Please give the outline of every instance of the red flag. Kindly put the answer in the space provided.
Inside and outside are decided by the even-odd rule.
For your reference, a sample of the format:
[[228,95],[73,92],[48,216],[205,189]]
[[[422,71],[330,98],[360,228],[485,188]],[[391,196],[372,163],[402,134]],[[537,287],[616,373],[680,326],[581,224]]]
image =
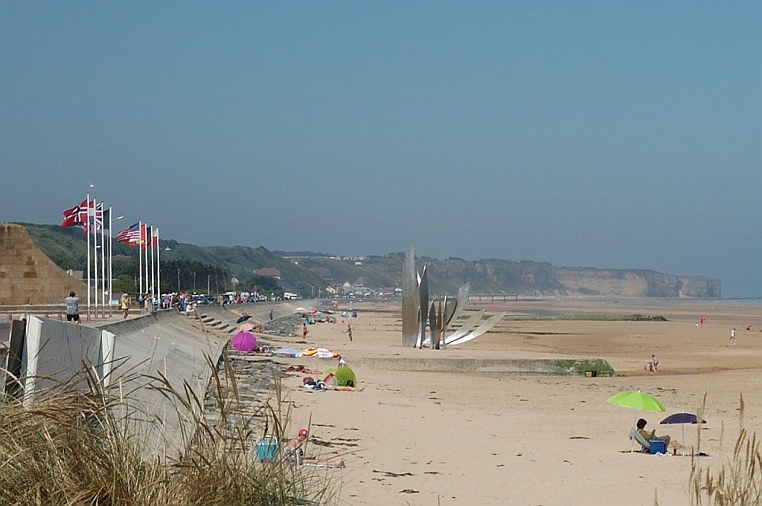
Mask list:
[[64,211],[63,210],[64,219],[60,227],[81,226],[85,226],[87,215],[86,207],[87,209],[87,200],[84,200],[78,205]]
[[152,234],[152,239],[151,244],[154,245],[158,245],[159,243],[159,230],[158,228],[154,228]]
[[141,225],[140,238],[141,250],[145,250],[148,244],[149,227],[144,223]]

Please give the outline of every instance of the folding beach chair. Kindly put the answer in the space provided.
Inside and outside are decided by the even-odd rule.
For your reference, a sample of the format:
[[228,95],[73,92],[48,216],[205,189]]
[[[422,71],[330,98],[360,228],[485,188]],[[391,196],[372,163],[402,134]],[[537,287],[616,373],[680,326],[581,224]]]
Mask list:
[[255,460],[267,462],[272,461],[277,453],[278,446],[278,442],[275,436],[266,435],[260,438],[259,438],[255,446]]

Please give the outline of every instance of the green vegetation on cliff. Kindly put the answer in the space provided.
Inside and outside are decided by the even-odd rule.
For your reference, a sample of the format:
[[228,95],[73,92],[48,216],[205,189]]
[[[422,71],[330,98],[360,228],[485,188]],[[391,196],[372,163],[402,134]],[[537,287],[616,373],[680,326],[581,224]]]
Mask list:
[[[400,287],[404,253],[348,258],[305,252],[294,253],[270,251],[263,247],[229,246],[200,246],[169,240],[161,240],[162,290],[190,290],[219,292],[231,290],[245,291],[256,285],[270,292],[291,291],[306,297],[325,295],[327,286],[358,285],[358,290],[380,293],[383,288]],[[614,270],[558,267],[541,262],[488,259],[472,261],[456,258],[419,258],[416,263],[419,269],[427,263],[431,293],[455,293],[462,284],[470,282],[472,293],[500,294],[525,296],[570,295],[653,297],[720,297],[720,280],[701,276],[679,276],[646,270]],[[84,270],[86,265],[86,238],[81,229],[63,229],[57,226],[23,224],[34,241],[45,254],[64,269]],[[114,252],[121,260],[114,263],[120,270],[114,276],[126,284],[137,277],[138,248],[114,241]]]

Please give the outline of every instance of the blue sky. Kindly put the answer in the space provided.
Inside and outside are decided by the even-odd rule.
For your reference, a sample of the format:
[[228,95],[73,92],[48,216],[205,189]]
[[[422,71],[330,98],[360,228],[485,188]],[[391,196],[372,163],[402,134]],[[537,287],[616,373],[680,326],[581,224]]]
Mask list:
[[381,2],[0,2],[0,169],[6,190],[0,203],[0,221],[60,223],[61,211],[82,201],[92,181],[94,195],[131,223],[142,219],[160,228],[162,237],[197,244],[263,246],[272,250],[307,250],[347,255],[400,252],[415,244],[419,256],[547,261],[558,266],[649,269],[676,274],[721,277],[724,297],[762,296],[762,271],[759,267],[762,176],[762,9],[760,2],[508,2],[389,1]]

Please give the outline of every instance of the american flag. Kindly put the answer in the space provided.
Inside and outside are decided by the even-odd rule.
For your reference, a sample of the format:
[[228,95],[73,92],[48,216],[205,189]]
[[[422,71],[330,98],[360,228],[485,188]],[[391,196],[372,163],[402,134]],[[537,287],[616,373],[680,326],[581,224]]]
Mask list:
[[117,241],[127,243],[131,245],[136,245],[141,243],[141,228],[140,223],[136,223],[119,231],[117,235]]

